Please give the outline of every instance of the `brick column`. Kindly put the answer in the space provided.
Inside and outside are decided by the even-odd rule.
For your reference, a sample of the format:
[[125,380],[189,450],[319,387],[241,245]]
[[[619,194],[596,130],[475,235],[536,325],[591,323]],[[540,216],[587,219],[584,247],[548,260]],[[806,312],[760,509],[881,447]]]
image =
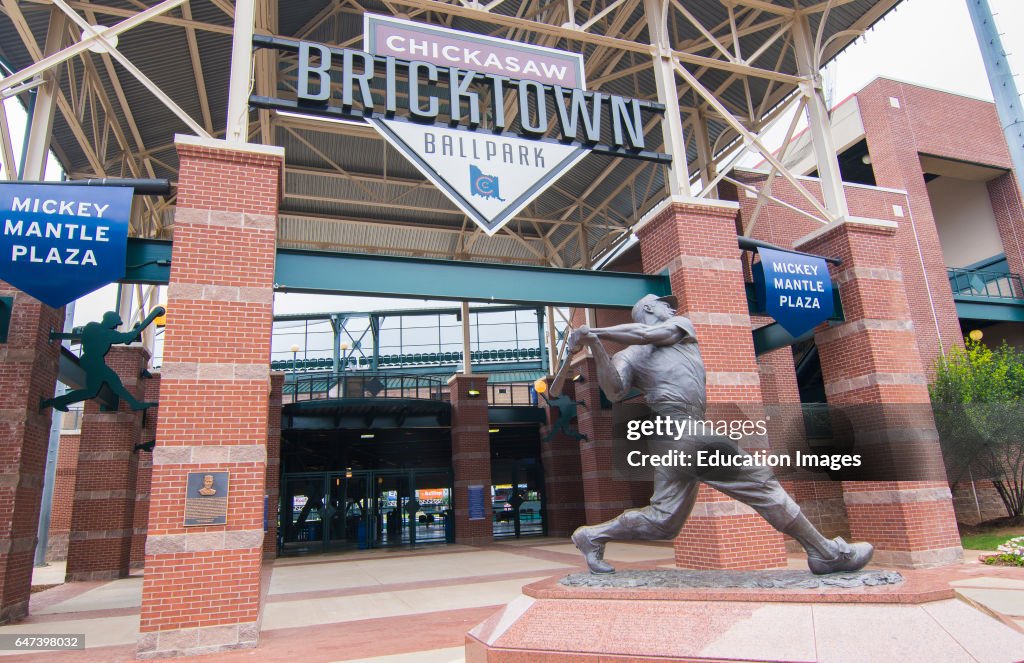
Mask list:
[[[1011,272],[1024,275],[1024,205],[1021,200],[1021,194],[1014,173],[1009,172],[988,182],[987,187],[998,229]],[[1024,297],[1024,293],[1014,293],[1014,297]]]
[[39,402],[54,395],[58,370],[59,344],[49,342],[49,331],[63,329],[64,309],[53,309],[0,281],[0,295],[14,297],[7,344],[0,345],[0,624],[23,618],[27,614],[35,547],[52,410],[40,411]]
[[[452,411],[451,431],[454,478],[453,508],[455,520],[455,543],[473,545],[487,544],[493,541],[493,520],[491,496],[491,460],[487,395],[487,384],[488,376],[455,374],[449,381]],[[469,486],[483,486],[484,519],[469,520]],[[478,392],[471,396],[470,391]]]
[[[914,454],[913,463],[941,464],[941,453],[930,409],[926,379],[896,253],[896,224],[886,221],[854,219],[816,231],[796,244],[796,249],[841,258],[842,266],[832,268],[834,281],[840,286],[846,322],[816,333],[828,403],[835,405],[888,404],[891,410],[863,408],[866,415],[853,422],[859,440],[873,438],[889,445],[884,453],[891,462],[908,462],[901,454]],[[951,563],[963,558],[948,483],[943,482],[847,482],[842,485],[852,538],[872,542],[876,548],[875,559],[877,563],[914,567]],[[895,404],[907,404],[896,417],[889,416]]]
[[579,442],[579,451],[583,488],[586,522],[592,524],[600,523],[615,517],[627,509],[646,505],[652,492],[650,482],[621,481],[613,479],[613,421],[612,410],[602,408],[596,361],[587,354],[578,354],[573,361],[571,370],[581,377],[573,386],[576,400],[583,402],[578,411],[578,430],[589,439]]
[[[203,653],[257,646],[259,634],[264,499],[270,380],[270,357],[277,214],[283,159],[281,148],[177,137],[180,166],[160,396],[160,415],[154,452],[138,657],[149,658]],[[228,472],[227,524],[184,527],[187,478],[190,473]]]
[[[131,557],[131,569],[140,569],[144,567],[145,555],[145,545],[148,529],[152,472],[152,452],[140,451],[138,457],[138,467],[136,479],[135,505]],[[159,406],[148,408],[145,416],[142,443],[147,443],[155,440],[157,425],[159,417]],[[159,402],[160,373],[155,373],[151,378],[144,381],[144,402]]]
[[277,521],[279,512],[281,453],[281,429],[283,386],[285,376],[284,372],[271,373],[271,388],[268,411],[267,442],[267,464],[265,485],[267,529],[264,536],[263,553],[265,559],[274,559],[277,555]]
[[[551,426],[558,417],[557,408],[545,407],[548,424],[540,428],[541,444],[541,455],[544,471],[544,495],[546,503],[546,527],[548,536],[567,537],[578,527],[584,524],[586,519],[584,504],[583,482],[581,476],[580,441],[559,432],[547,441]],[[575,399],[573,385],[570,383],[565,385],[564,394]]]
[[[774,451],[798,448],[806,450],[804,440],[806,436],[792,349],[785,347],[758,357],[762,391],[765,404],[778,406],[779,415],[768,422],[769,440]],[[848,536],[849,528],[841,483],[833,481],[817,481],[802,480],[782,482],[786,489],[799,504],[805,516],[827,537]],[[803,550],[796,542],[786,536],[787,548],[794,551]]]
[[[101,411],[98,401],[85,401],[80,438],[66,570],[66,582],[104,580],[128,577],[134,524],[138,454],[133,447],[142,441],[142,412],[134,412],[122,401],[117,411]],[[120,378],[125,388],[141,401],[144,391],[141,374],[149,360],[149,352],[140,346],[121,346],[112,348],[105,361]]]
[[[707,374],[707,396],[709,405],[735,403],[760,405],[762,401],[759,371],[754,350],[736,227],[738,204],[725,202],[696,204],[676,202],[670,198],[656,208],[637,226],[644,272],[652,274],[668,271],[673,294],[678,298],[679,314],[687,317],[694,323]],[[698,500],[689,519],[675,542],[675,557],[677,566],[702,569],[771,568],[786,565],[783,537],[750,508],[702,484]]]
[[75,471],[77,464],[80,433],[61,434],[51,510],[50,524],[46,562],[63,561],[67,559],[69,536],[74,497]]

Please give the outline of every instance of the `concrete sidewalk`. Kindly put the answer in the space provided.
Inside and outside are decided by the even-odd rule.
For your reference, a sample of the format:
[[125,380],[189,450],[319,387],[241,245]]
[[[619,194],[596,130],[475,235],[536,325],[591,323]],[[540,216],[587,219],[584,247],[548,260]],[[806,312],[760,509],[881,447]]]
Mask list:
[[[264,661],[300,659],[305,663],[336,661],[378,661],[382,663],[444,663],[463,660],[464,634],[520,595],[522,586],[552,576],[582,570],[581,560],[572,545],[561,539],[533,538],[475,547],[457,545],[356,552],[275,560],[263,620],[260,648],[215,656],[217,661]],[[134,659],[142,581],[141,575],[119,581],[63,584],[32,595],[30,618],[18,624],[0,627],[0,633],[85,633],[87,646],[85,651],[22,653],[5,652],[11,661],[117,661]],[[976,660],[1010,661],[1024,658],[1024,570],[983,566],[972,553],[964,564],[932,572],[956,589],[988,631],[1004,634],[1006,647],[1020,645],[1019,656],[984,656]],[[612,543],[605,557],[620,565],[651,567],[672,565],[672,550],[669,544]],[[52,584],[61,573],[57,567],[43,567],[36,574],[38,584]],[[805,569],[801,556],[792,556],[789,565]]]

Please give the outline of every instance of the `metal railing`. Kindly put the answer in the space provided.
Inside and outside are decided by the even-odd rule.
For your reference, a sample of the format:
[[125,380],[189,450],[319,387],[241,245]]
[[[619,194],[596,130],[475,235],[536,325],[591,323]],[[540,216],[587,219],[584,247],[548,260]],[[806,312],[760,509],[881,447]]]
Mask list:
[[289,376],[284,385],[283,392],[285,402],[348,398],[393,398],[435,400],[445,400],[447,393],[447,384],[439,378],[434,377],[410,375],[330,373],[329,374]]
[[1015,273],[949,268],[947,273],[954,295],[961,295],[997,299],[1024,299],[1024,289],[1020,275]]
[[[455,366],[461,363],[463,352],[448,352],[393,354],[386,354],[379,357],[379,366],[383,368],[390,367]],[[488,350],[475,350],[471,352],[471,360],[474,365],[493,363],[508,363],[534,361],[541,361],[543,353],[539,347],[530,348],[511,348]],[[333,359],[329,357],[286,359],[274,359],[271,364],[272,370],[288,371],[329,370],[333,368]],[[349,356],[342,359],[340,363],[346,366],[346,370],[366,370],[370,368],[371,358],[362,356]]]

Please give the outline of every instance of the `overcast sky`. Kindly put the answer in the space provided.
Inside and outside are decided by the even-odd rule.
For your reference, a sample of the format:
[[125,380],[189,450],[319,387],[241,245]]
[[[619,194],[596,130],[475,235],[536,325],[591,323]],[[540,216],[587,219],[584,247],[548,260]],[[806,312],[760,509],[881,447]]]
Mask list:
[[[904,0],[895,11],[847,50],[830,67],[829,77],[834,87],[834,99],[837,103],[880,75],[990,100],[992,96],[966,6],[967,0]],[[278,295],[275,308],[278,313],[396,308],[406,308],[423,303],[398,300],[371,300],[342,297],[318,297],[303,295]],[[1024,72],[1024,0],[990,0],[1012,66],[1018,77],[1018,87],[1024,87],[1020,77]],[[76,313],[76,324],[82,324],[115,305],[112,286],[83,299]],[[950,118],[950,122],[964,122],[966,118]]]

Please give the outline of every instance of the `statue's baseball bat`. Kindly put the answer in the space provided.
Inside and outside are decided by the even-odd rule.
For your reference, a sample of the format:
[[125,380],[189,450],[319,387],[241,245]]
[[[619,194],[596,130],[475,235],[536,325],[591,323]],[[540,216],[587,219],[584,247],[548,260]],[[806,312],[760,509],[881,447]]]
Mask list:
[[157,318],[165,314],[166,312],[164,307],[156,306],[144,320],[136,325],[135,329],[143,329],[147,327]]
[[560,396],[566,379],[568,375],[571,362],[571,353],[567,344],[565,355],[561,364],[553,379],[548,391],[552,397],[556,398]]

